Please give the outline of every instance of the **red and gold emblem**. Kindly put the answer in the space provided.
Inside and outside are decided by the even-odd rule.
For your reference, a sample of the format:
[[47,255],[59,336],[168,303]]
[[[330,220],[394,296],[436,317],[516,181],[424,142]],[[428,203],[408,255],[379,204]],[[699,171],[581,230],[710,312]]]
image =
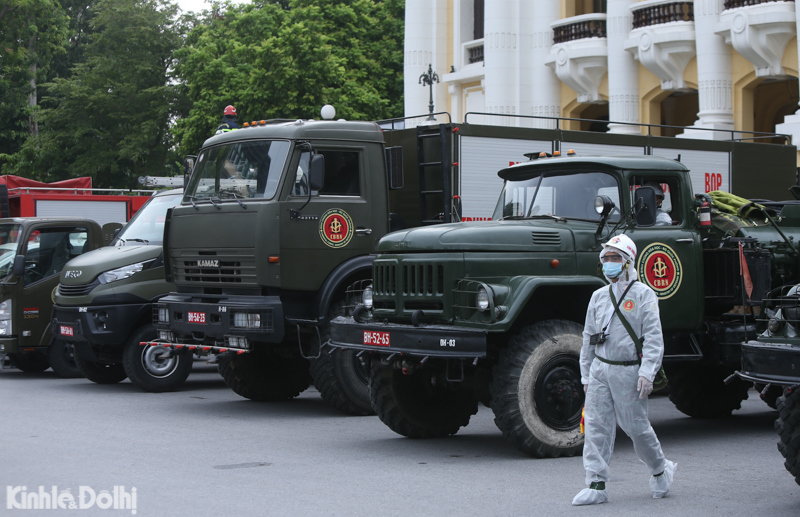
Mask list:
[[354,232],[352,218],[343,210],[334,208],[326,211],[320,218],[319,234],[322,240],[325,244],[333,248],[340,248],[346,246],[350,241]]
[[640,255],[638,270],[639,277],[654,290],[660,300],[669,298],[675,294],[680,286],[682,279],[682,269],[680,261],[673,249],[663,243],[654,243],[647,246]]
[[628,300],[623,303],[623,309],[628,312],[632,311],[633,310],[635,306],[635,302],[632,300]]

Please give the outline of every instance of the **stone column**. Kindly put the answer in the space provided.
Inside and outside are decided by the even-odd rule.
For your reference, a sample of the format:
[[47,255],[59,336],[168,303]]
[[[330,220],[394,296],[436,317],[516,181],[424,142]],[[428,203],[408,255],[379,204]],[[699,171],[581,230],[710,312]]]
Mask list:
[[[693,127],[730,130],[734,129],[732,102],[732,80],[731,47],[725,43],[723,37],[715,33],[715,27],[719,20],[719,16],[723,9],[723,0],[695,0],[694,7],[697,58],[699,114]],[[730,139],[730,134],[707,131],[693,131],[689,127],[681,137],[705,139]]]
[[[531,84],[531,115],[538,116],[557,117],[561,116],[560,83],[553,69],[545,64],[553,45],[553,31],[550,25],[560,19],[560,3],[554,0],[550,0],[543,2],[537,2],[535,8],[532,1],[523,3],[533,10],[532,17],[532,33],[530,58],[534,71]],[[555,128],[555,121],[548,121],[541,120],[533,122],[534,127],[547,128]]]
[[[519,45],[518,23],[519,7],[519,0],[485,0],[484,28],[485,104],[487,112],[502,114],[519,114],[517,88],[518,77],[517,56]],[[487,118],[487,124],[508,125],[515,125],[515,119],[495,116]]]
[[[429,88],[419,84],[419,76],[426,72],[431,63],[440,78],[449,70],[446,61],[447,35],[446,0],[406,0],[405,15],[404,64],[404,108],[405,116],[424,115],[428,113],[429,99]],[[446,111],[448,94],[446,85],[439,83],[434,85],[434,112]],[[423,121],[424,117],[419,119],[407,121],[406,126],[411,127]]]
[[[784,123],[776,125],[776,133],[788,134],[792,136],[792,144],[796,146],[800,147],[800,110],[784,118]],[[797,32],[800,36],[800,10],[796,6],[795,18],[796,16]],[[798,50],[798,56],[800,56],[800,37],[797,38]],[[800,150],[798,153],[798,163],[800,166]],[[797,67],[800,71],[800,66]]]
[[[639,122],[639,66],[632,55],[625,50],[625,42],[632,28],[632,14],[629,7],[635,2],[631,0],[607,0],[607,37],[608,59],[609,115],[609,120],[619,122]],[[634,125],[609,124],[609,133],[634,134],[641,134],[641,127]]]

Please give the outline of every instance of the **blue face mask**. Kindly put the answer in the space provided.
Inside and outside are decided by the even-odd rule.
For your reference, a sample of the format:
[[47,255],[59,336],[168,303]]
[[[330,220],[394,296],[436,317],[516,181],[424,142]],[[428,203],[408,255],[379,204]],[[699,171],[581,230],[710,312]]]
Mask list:
[[623,267],[623,263],[613,262],[607,262],[602,264],[604,274],[609,278],[617,278],[621,274]]

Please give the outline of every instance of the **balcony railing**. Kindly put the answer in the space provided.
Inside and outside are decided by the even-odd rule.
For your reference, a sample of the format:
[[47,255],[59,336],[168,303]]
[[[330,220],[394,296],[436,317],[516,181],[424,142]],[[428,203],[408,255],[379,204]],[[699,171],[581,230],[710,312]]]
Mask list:
[[674,22],[689,22],[694,21],[693,2],[689,1],[676,2],[672,1],[650,5],[640,8],[633,7],[631,10],[633,15],[633,29]]
[[607,34],[606,31],[606,20],[595,19],[597,20],[591,20],[579,21],[565,25],[558,26],[553,28],[554,32],[554,44],[577,40],[592,38],[605,38]]
[[468,63],[471,64],[484,61],[484,45],[473,47],[467,49],[468,55]]
[[725,10],[737,8],[762,4],[767,3],[795,1],[793,0],[725,0],[723,5]]

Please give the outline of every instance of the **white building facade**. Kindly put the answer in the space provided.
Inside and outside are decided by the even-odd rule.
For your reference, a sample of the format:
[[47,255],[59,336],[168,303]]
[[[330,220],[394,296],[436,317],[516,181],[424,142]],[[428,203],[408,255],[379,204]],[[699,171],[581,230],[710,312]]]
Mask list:
[[[775,132],[795,135],[794,142],[800,144],[800,114],[794,115],[798,108],[798,28],[800,13],[793,1],[735,0],[406,0],[405,75],[405,116],[428,114],[429,88],[418,83],[430,64],[442,80],[432,88],[435,111],[449,111],[454,121],[555,128],[556,120],[528,116],[585,119],[559,123],[561,128],[636,134],[651,132],[658,135],[697,138],[728,138],[732,135],[707,131],[717,129],[744,133]],[[675,127],[649,129],[643,124],[663,124]]]

